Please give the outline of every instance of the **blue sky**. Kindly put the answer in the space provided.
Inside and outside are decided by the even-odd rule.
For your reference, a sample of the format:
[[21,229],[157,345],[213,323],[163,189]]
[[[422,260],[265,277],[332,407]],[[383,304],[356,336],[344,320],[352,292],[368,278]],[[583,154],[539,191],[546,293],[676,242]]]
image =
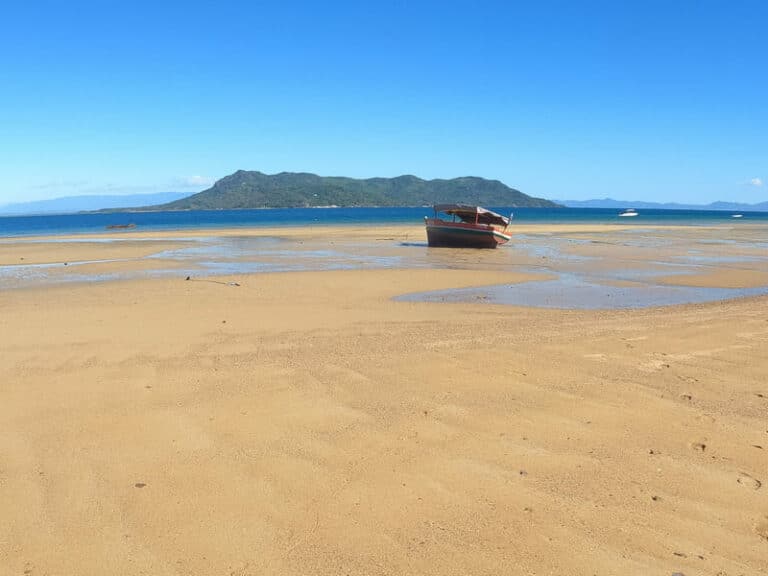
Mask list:
[[409,173],[430,179],[474,175],[498,179],[529,194],[554,199],[612,198],[706,203],[713,200],[768,201],[768,44],[765,39],[768,1],[468,2],[446,0],[439,2],[76,2],[4,3],[0,15],[0,204],[78,194],[195,191],[236,170],[301,171],[358,177],[391,176]]

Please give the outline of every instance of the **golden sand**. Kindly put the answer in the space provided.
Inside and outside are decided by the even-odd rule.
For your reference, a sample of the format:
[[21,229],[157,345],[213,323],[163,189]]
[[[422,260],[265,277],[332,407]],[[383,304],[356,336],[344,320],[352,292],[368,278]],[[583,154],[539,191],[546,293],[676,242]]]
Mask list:
[[708,287],[731,288],[744,288],[768,286],[768,271],[736,269],[728,269],[726,268],[707,273],[663,276],[656,279],[663,284],[689,286]]
[[[74,239],[68,242],[61,240],[54,241],[50,239],[32,241],[26,238],[15,242],[5,241],[0,244],[0,266],[30,264],[41,264],[101,260],[142,258],[163,250],[169,250],[185,246],[183,242],[143,241],[138,240],[115,243],[100,243],[80,241]],[[88,236],[88,239],[98,239],[102,236]]]
[[[473,304],[396,302],[393,296],[432,289],[527,281],[540,276],[499,271],[386,269],[242,275],[222,278],[164,279],[60,285],[1,292],[0,301],[0,575],[186,575],[427,574],[688,575],[755,576],[768,573],[768,297],[633,311],[565,311]],[[91,248],[63,242],[32,252],[16,242],[0,247],[0,262],[13,262],[21,250],[40,263],[95,258]],[[369,239],[418,234],[417,228],[366,229]],[[140,258],[144,244],[110,246],[117,257]],[[689,230],[675,236],[693,245],[701,231]],[[699,277],[696,282],[721,286],[723,279]],[[317,230],[295,229],[289,234],[317,235]]]

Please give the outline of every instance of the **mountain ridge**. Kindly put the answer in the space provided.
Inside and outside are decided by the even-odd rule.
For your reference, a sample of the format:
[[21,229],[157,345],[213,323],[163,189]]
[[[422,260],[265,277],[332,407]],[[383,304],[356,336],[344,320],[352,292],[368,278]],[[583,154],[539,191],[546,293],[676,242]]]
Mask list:
[[239,170],[220,179],[209,189],[176,201],[143,208],[147,210],[197,210],[314,207],[370,207],[419,206],[450,202],[464,202],[469,204],[520,207],[558,207],[556,203],[540,198],[531,197],[498,181],[472,176],[449,179],[425,180],[410,174],[390,178],[378,177],[363,179],[335,176],[327,177],[305,172],[282,172],[270,175],[257,171]]

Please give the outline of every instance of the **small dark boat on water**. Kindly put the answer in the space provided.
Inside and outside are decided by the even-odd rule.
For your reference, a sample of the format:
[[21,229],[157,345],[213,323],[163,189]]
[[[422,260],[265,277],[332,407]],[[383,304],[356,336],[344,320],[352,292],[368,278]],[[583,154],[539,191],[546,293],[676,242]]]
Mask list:
[[434,218],[425,217],[426,230],[429,247],[489,248],[495,248],[501,244],[507,243],[512,237],[505,232],[511,219],[500,215],[481,207],[461,204],[439,204],[434,206]]
[[136,227],[136,224],[132,223],[128,223],[130,224],[116,224],[108,225],[107,224],[106,229],[110,230],[119,229],[131,229]]

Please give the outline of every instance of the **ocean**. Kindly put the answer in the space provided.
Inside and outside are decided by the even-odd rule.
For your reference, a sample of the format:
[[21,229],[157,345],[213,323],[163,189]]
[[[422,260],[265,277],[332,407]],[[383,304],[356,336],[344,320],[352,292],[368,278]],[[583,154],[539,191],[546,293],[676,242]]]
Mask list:
[[[41,235],[62,235],[104,232],[110,225],[136,224],[136,231],[176,230],[314,225],[319,226],[378,224],[417,224],[432,213],[431,207],[403,208],[305,208],[246,210],[103,213],[15,216],[0,217],[0,237],[11,237]],[[673,210],[653,209],[641,210],[636,218],[619,218],[617,209],[569,208],[522,208],[494,207],[490,209],[505,215],[514,213],[513,222],[551,224],[586,223],[601,224],[616,223],[641,226],[658,224],[691,225],[736,224],[754,222],[768,222],[768,212],[741,212],[742,218],[732,219],[734,212],[705,210]]]

